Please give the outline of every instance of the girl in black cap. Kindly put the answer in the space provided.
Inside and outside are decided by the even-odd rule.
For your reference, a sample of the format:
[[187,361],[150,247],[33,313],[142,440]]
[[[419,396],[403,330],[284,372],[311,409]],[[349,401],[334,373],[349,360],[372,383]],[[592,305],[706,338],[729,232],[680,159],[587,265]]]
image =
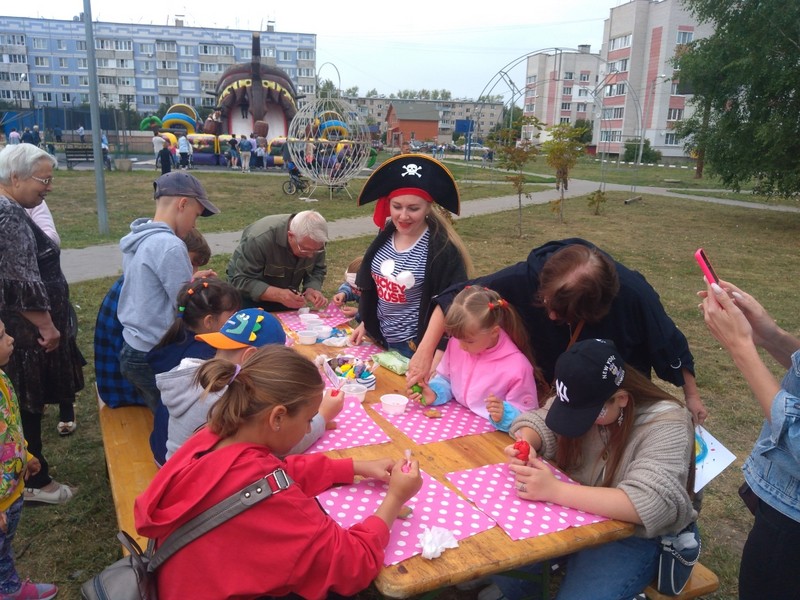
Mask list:
[[[634,597],[657,577],[661,536],[677,535],[697,518],[688,489],[693,489],[694,436],[691,418],[683,403],[625,364],[612,341],[592,339],[577,342],[557,359],[555,370],[555,395],[544,408],[522,414],[511,424],[510,433],[531,444],[531,455],[526,462],[511,457],[510,470],[515,474],[517,494],[525,500],[551,502],[635,524],[634,536],[570,555],[566,571],[557,599],[618,599]],[[509,600],[532,594],[532,584],[497,576],[495,581]],[[553,462],[582,485],[573,485],[555,478],[539,456]],[[508,456],[515,457],[517,452],[512,444],[505,449]]]
[[363,320],[350,337],[358,344],[366,333],[378,343],[410,358],[427,326],[428,311],[431,298],[452,284],[467,279],[472,267],[469,255],[462,241],[453,228],[432,209],[433,201],[456,215],[460,210],[458,189],[451,174],[441,163],[424,155],[413,154],[398,156],[382,164],[367,181],[358,200],[359,206],[377,200],[373,219],[381,231],[369,247],[357,276],[356,285],[362,290],[359,311]]

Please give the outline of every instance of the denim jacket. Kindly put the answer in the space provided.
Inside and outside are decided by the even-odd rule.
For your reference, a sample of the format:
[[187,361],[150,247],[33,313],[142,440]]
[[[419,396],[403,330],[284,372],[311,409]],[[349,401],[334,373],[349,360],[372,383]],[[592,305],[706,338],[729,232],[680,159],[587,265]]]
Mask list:
[[795,521],[800,522],[800,509],[797,504],[800,493],[800,349],[792,355],[792,365],[783,380],[781,389],[772,401],[770,420],[765,422],[760,435],[743,468],[746,481],[757,496],[767,504]]

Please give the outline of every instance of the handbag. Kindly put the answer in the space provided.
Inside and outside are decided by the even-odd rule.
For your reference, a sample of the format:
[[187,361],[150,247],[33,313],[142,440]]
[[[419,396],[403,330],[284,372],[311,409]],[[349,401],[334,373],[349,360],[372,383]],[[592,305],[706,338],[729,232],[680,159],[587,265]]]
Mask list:
[[182,547],[221,524],[274,494],[286,489],[294,482],[281,468],[226,498],[184,524],[164,540],[156,551],[154,539],[149,541],[144,552],[134,539],[125,531],[118,532],[117,538],[131,554],[113,563],[81,586],[81,599],[86,600],[157,600],[156,569]]
[[659,593],[672,596],[677,596],[682,592],[690,577],[694,566],[698,561],[701,549],[701,542],[699,530],[694,520],[689,525],[676,535],[662,536],[660,541],[661,545],[658,566],[657,589]]

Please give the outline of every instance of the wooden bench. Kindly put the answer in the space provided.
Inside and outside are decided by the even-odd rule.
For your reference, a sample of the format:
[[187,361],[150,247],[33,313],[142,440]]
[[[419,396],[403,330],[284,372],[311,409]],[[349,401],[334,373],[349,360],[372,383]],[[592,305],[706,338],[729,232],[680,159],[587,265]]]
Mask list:
[[645,589],[645,595],[650,600],[686,600],[698,598],[704,595],[709,594],[717,590],[719,586],[719,581],[717,575],[699,562],[695,566],[689,581],[682,592],[677,596],[670,596],[664,595],[658,592],[653,584]]
[[94,163],[94,158],[93,149],[91,145],[86,144],[81,146],[65,146],[64,150],[66,158],[67,168],[71,170],[74,164],[85,162]]
[[148,440],[153,427],[153,413],[145,406],[108,407],[98,395],[99,410],[98,411],[111,490],[119,528],[129,533],[144,550],[148,539],[137,534],[134,522],[134,501],[147,487],[157,471]]

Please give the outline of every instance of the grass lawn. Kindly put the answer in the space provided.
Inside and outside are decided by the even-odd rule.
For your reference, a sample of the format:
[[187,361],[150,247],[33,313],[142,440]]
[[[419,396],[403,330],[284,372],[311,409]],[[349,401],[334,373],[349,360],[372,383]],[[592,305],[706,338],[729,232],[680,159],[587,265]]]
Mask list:
[[[696,247],[704,246],[720,275],[755,295],[787,331],[800,331],[800,316],[795,308],[794,289],[785,283],[785,264],[794,264],[800,215],[748,210],[666,197],[645,196],[641,202],[623,205],[626,194],[611,192],[600,216],[592,215],[585,198],[567,199],[565,209],[566,223],[560,224],[548,205],[523,208],[523,239],[516,239],[517,211],[459,220],[456,226],[469,247],[478,273],[488,273],[525,258],[529,249],[551,239],[579,236],[590,239],[625,264],[642,272],[658,291],[667,310],[686,335],[695,354],[698,385],[711,414],[706,427],[737,456],[737,462],[707,487],[700,523],[704,538],[701,561],[720,576],[721,590],[710,598],[728,599],[737,597],[737,573],[741,547],[753,521],[735,492],[743,479],[739,469],[758,435],[762,418],[748,389],[729,358],[708,333],[697,307],[702,278],[692,256]],[[72,295],[80,318],[80,345],[90,365],[85,369],[87,385],[77,401],[78,430],[73,436],[60,439],[56,433],[57,410],[50,408],[44,421],[45,451],[57,479],[79,486],[78,496],[67,506],[27,508],[15,543],[21,575],[44,581],[55,581],[62,589],[60,599],[77,599],[80,583],[119,556],[115,517],[107,479],[93,391],[92,334],[98,306],[113,278],[72,285]],[[257,199],[254,208],[231,210],[266,212],[283,209],[296,199],[274,198],[264,190],[274,178],[253,176],[234,179],[216,174],[202,175],[224,209],[228,204],[224,190],[240,196],[245,189]],[[329,279],[324,290],[329,296],[335,291],[347,263],[365,250],[370,237],[333,242],[329,246]],[[148,178],[134,173],[109,177],[116,194],[128,193],[146,207]],[[62,199],[72,196],[76,207],[86,199],[91,182],[81,179],[81,173],[59,173],[57,184]],[[336,200],[325,207],[336,211],[336,218],[349,215],[350,201]],[[78,225],[59,224],[63,239],[72,246]],[[222,274],[228,257],[217,255],[211,264]],[[475,598],[473,593],[449,592],[442,598]],[[64,180],[84,187],[80,193],[68,192]],[[200,226],[207,232],[217,219],[201,220]],[[376,598],[376,593],[367,591],[361,597]],[[770,360],[776,374],[783,371]],[[134,210],[121,204],[118,211]],[[236,226],[231,220],[225,228]]]

